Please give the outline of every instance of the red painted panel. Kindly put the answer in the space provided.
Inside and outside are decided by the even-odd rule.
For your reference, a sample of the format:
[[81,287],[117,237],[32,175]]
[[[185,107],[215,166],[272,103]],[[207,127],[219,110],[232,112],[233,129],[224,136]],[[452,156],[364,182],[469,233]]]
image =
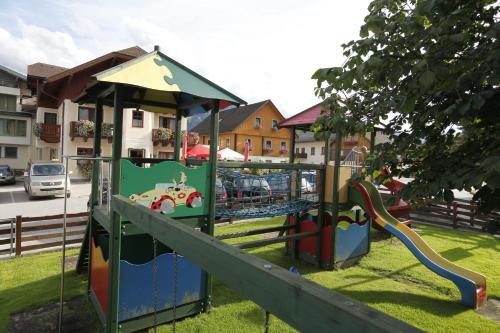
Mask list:
[[104,260],[104,257],[101,248],[96,246],[94,238],[92,238],[91,259],[91,288],[94,292],[99,302],[104,313],[107,314],[108,312],[107,296],[108,290],[108,274],[109,262]]

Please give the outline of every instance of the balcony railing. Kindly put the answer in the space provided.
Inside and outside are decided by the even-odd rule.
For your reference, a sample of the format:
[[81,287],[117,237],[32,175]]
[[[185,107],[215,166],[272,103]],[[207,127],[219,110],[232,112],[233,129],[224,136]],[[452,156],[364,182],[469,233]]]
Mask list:
[[152,137],[153,145],[163,144],[162,145],[162,146],[173,145],[174,143],[174,139],[172,133],[173,133],[171,129],[165,128],[158,128],[152,130]]
[[[95,127],[93,122],[89,121],[71,121],[70,124],[70,135],[72,142],[75,137],[81,137],[86,142],[90,138],[94,138],[94,131]],[[103,123],[102,127],[102,131],[101,138],[107,138],[109,143],[113,142],[112,141],[113,133],[113,124]]]
[[297,158],[302,158],[306,159],[307,157],[307,153],[296,153],[295,156]]
[[[58,143],[60,142],[61,130],[61,126],[57,124],[41,123],[38,126],[40,127],[38,135],[40,139],[48,143]],[[37,133],[34,134],[37,135]]]

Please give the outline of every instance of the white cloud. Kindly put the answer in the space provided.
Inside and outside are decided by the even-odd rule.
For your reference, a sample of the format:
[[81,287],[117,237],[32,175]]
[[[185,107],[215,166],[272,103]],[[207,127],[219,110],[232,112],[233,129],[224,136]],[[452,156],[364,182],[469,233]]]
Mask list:
[[286,116],[294,114],[317,102],[314,92],[314,82],[309,78],[317,68],[340,65],[343,61],[341,44],[357,37],[369,0],[344,2],[327,0],[318,0],[306,2],[299,0],[268,0],[238,1],[231,0],[205,1],[196,0],[142,1],[139,6],[136,1],[118,0],[74,2],[54,0],[37,6],[38,17],[36,21],[24,16],[25,11],[12,11],[11,16],[19,15],[24,22],[37,22],[37,26],[18,23],[19,33],[14,36],[11,28],[0,21],[0,45],[7,45],[0,50],[0,62],[24,71],[28,63],[42,61],[60,65],[75,65],[91,58],[91,53],[96,56],[138,44],[149,52],[156,45],[160,45],[165,53],[249,102],[271,98]]
[[67,33],[56,31],[51,31],[45,28],[24,23],[20,18],[17,22],[17,27],[19,31],[19,36],[15,36],[5,29],[0,28],[0,59],[0,63],[25,73],[27,65],[36,62],[43,62],[66,67],[70,67],[94,58],[92,53],[76,46],[72,36]]

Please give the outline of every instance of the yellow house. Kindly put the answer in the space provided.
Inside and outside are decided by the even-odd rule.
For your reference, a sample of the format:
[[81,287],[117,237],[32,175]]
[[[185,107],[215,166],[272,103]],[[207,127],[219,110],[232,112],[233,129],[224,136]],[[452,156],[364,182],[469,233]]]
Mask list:
[[[267,162],[288,162],[290,143],[290,130],[285,128],[279,129],[277,125],[285,119],[270,99],[264,101],[233,109],[221,111],[219,116],[220,120],[219,125],[219,149],[228,148],[232,149],[242,154],[244,153],[245,142],[249,142],[251,149],[249,156],[249,160]],[[206,118],[191,130],[199,134],[201,144],[209,144],[210,136],[210,119]]]

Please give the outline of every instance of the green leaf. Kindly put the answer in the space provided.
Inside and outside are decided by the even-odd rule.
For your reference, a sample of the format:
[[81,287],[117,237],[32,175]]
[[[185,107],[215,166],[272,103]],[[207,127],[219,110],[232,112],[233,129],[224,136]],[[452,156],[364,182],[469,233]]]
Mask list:
[[425,89],[429,89],[433,84],[435,80],[435,74],[431,71],[427,70],[429,71],[425,71],[419,78],[419,82],[424,88]]

